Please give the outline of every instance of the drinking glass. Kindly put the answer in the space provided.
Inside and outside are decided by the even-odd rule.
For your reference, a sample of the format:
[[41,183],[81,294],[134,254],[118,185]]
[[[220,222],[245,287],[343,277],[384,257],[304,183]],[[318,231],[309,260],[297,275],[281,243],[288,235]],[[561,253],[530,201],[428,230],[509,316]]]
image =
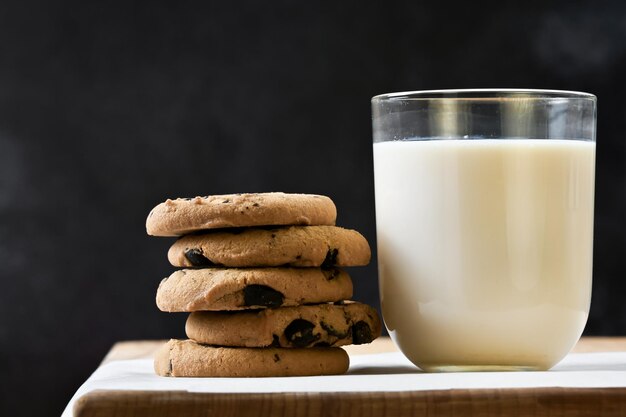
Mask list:
[[596,97],[586,93],[546,90],[486,89],[422,91],[379,95],[372,99],[374,164],[379,279],[383,319],[391,337],[407,358],[425,371],[542,370],[552,367],[570,351],[581,335],[588,316],[591,292],[594,194]]

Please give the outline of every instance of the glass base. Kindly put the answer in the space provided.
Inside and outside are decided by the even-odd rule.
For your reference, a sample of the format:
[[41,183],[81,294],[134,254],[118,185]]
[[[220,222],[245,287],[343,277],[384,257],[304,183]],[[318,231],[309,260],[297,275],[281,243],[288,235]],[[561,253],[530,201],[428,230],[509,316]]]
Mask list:
[[508,372],[531,371],[543,371],[547,369],[535,366],[499,365],[420,365],[420,368],[426,372],[438,373],[449,372]]

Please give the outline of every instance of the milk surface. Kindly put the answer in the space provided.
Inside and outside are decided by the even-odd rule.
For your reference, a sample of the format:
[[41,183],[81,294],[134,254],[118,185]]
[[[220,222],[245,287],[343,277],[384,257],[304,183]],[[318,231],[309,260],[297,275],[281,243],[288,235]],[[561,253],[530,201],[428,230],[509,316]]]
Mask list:
[[452,367],[511,366],[534,369],[547,369],[564,357],[581,335],[588,316],[591,288],[595,143],[570,140],[481,140],[394,141],[374,144],[377,232],[381,298],[384,319],[391,336],[410,360],[427,370],[440,370]]

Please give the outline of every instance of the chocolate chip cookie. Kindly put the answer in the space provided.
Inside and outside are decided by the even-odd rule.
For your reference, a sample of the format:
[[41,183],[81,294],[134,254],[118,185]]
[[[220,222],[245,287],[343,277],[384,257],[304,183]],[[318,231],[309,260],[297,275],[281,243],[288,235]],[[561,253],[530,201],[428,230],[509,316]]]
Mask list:
[[203,230],[221,228],[282,225],[334,225],[336,218],[336,208],[331,199],[325,196],[305,194],[290,194],[276,193],[238,194],[207,196],[204,197],[169,199],[153,208],[146,221],[147,234],[155,236],[179,236],[193,232]]
[[352,283],[348,273],[337,268],[324,269],[313,268],[204,268],[178,270],[162,281],[157,291],[156,303],[160,310],[170,312],[187,312],[207,310],[236,310],[271,307],[292,306],[308,303],[317,303],[343,300],[352,297]]
[[216,347],[199,344],[190,340],[178,340],[172,339],[157,352],[154,364],[155,372],[161,376],[184,377],[272,377],[295,376],[330,375],[346,373],[349,365],[349,359],[347,353],[340,348],[318,348],[296,349],[268,348],[264,349],[248,348]]
[[371,254],[369,245],[364,237],[356,231],[333,226],[294,226],[290,227],[266,229],[261,228],[239,229],[231,231],[218,231],[195,235],[188,235],[181,238],[169,248],[168,259],[172,265],[182,267],[203,267],[214,266],[237,267],[278,266],[310,267],[353,266],[365,265],[369,262]]
[[369,343],[381,335],[381,323],[376,311],[370,306],[355,302],[347,302],[342,305],[329,304],[305,305],[257,311],[237,312],[195,312],[189,316],[186,325],[186,333],[188,337],[200,343],[223,346],[300,348],[344,345]]

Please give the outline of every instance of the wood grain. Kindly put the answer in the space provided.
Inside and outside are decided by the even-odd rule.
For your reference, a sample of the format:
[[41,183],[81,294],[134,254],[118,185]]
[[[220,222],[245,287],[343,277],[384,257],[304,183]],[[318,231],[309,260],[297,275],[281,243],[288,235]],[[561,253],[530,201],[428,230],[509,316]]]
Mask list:
[[186,416],[288,417],[332,417],[451,416],[455,417],[524,416],[545,417],[626,416],[626,396],[623,389],[576,389],[551,388],[545,389],[440,390],[397,393],[341,393],[208,394],[173,391],[166,392],[142,391],[95,391],[79,399],[75,407],[75,417],[106,416],[140,416],[163,417]]

